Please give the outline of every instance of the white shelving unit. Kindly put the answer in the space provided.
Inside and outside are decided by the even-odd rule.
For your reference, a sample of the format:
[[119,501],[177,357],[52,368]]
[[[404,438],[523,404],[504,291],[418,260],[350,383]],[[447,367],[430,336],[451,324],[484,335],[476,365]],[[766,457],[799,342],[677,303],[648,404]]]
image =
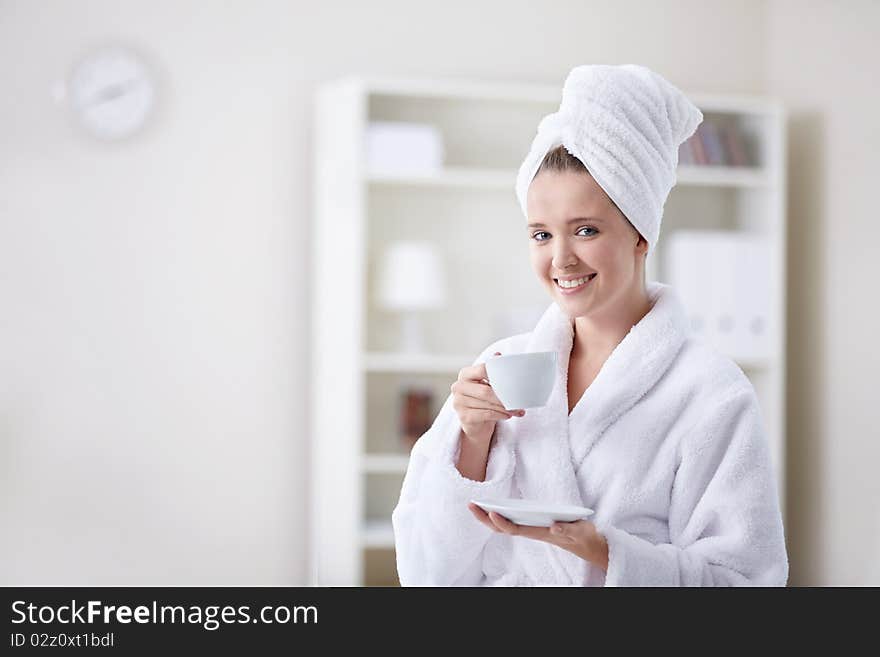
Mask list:
[[[523,220],[513,192],[516,171],[530,144],[540,118],[558,108],[562,86],[445,81],[348,78],[326,84],[319,90],[316,105],[314,260],[312,308],[311,545],[312,583],[319,585],[395,585],[394,542],[390,521],[407,465],[407,453],[396,437],[395,395],[401,381],[422,380],[435,391],[435,414],[443,403],[457,374],[491,341],[532,328],[503,313],[512,310],[541,311],[551,302],[531,274]],[[755,167],[683,166],[665,208],[661,237],[656,252],[648,257],[648,279],[664,281],[663,244],[673,230],[706,228],[743,231],[760,235],[770,246],[774,278],[772,356],[758,361],[738,362],[758,392],[784,506],[785,388],[785,147],[784,112],[777,103],[763,98],[687,93],[708,118],[717,114],[736,121],[750,140]],[[443,312],[426,315],[430,353],[419,355],[397,354],[396,318],[378,309],[372,300],[375,265],[386,243],[406,238],[434,241],[448,263],[451,303]],[[443,170],[433,175],[379,175],[368,172],[364,155],[365,128],[374,120],[415,121],[437,125],[444,137],[446,160]]]

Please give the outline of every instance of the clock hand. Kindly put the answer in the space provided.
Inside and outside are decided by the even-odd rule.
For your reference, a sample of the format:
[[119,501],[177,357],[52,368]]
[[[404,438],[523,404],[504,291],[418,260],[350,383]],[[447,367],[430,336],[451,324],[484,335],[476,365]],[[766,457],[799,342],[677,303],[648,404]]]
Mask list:
[[139,79],[134,79],[110,85],[99,91],[95,98],[87,107],[90,107],[112,101],[125,94],[131,88],[139,84]]

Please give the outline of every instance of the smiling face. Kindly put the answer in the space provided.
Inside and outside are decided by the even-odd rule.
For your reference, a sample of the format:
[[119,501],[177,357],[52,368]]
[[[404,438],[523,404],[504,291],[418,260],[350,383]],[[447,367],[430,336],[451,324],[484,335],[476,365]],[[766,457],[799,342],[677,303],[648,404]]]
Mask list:
[[530,184],[527,195],[528,233],[531,264],[539,280],[564,312],[570,317],[614,316],[644,289],[644,262],[648,247],[646,242],[586,170],[558,170],[546,169],[539,172]]

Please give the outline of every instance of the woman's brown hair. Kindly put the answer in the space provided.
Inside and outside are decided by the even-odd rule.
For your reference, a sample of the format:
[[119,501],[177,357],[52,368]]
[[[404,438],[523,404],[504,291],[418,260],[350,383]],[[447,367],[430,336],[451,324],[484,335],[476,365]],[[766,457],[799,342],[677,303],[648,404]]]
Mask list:
[[588,170],[581,160],[569,153],[563,145],[559,145],[551,150],[546,154],[536,172],[536,176],[544,170],[561,172],[564,171],[581,171],[589,174]]

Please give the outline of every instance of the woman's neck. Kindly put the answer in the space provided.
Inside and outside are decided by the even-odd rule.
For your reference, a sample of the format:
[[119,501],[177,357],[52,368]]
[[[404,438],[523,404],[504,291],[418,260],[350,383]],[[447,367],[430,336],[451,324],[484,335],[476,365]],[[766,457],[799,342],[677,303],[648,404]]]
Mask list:
[[634,326],[650,311],[653,304],[645,289],[641,287],[635,291],[625,303],[619,304],[617,313],[604,316],[586,316],[574,318],[574,337],[571,358],[590,363],[598,366],[603,363]]

